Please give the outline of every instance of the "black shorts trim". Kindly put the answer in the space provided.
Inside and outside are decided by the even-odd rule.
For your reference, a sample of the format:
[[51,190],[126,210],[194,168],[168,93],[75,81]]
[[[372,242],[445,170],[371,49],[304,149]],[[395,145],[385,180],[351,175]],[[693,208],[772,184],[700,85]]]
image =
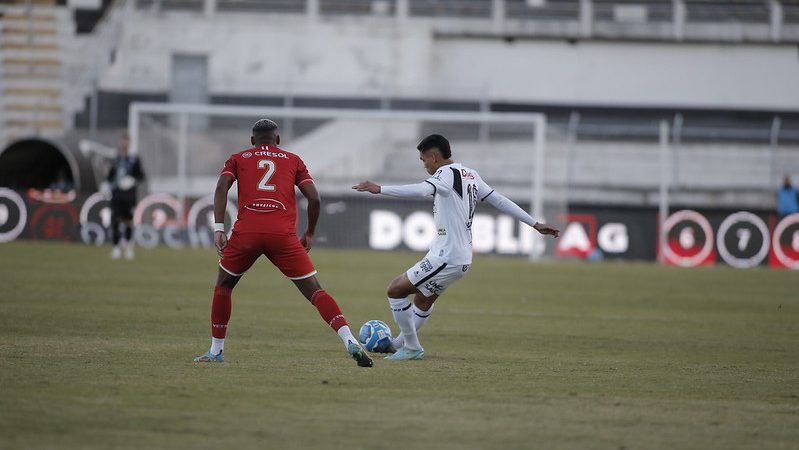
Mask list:
[[445,262],[443,265],[438,268],[418,282],[413,285],[416,287],[418,287],[436,275],[440,272],[445,268],[448,266]]

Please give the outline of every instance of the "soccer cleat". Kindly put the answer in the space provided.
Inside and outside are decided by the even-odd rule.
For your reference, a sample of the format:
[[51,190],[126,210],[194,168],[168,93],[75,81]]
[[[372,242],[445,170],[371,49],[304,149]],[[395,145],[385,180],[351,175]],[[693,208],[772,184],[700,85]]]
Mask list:
[[373,367],[373,361],[368,355],[366,351],[359,345],[355,343],[350,342],[347,347],[348,352],[357,363],[361,367]]
[[125,259],[129,260],[133,260],[135,255],[134,254],[134,250],[132,245],[128,244],[127,246],[126,244],[124,251],[124,255]]
[[425,354],[424,349],[412,350],[404,347],[396,351],[393,355],[388,356],[383,359],[393,361],[416,360],[420,360],[424,358]]
[[111,259],[116,260],[120,259],[121,255],[121,250],[119,246],[114,246],[112,249],[111,256],[110,254]]
[[194,358],[194,362],[199,363],[213,362],[217,362],[222,363],[224,360],[223,353],[221,350],[217,355],[211,354],[210,350],[204,353],[204,354]]

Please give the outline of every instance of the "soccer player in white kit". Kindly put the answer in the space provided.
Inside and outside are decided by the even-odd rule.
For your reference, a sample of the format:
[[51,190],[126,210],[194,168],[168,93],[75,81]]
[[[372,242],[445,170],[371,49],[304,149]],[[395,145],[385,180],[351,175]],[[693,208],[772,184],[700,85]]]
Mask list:
[[[532,227],[540,233],[557,237],[560,231],[552,226],[538,222],[517,205],[487,185],[475,170],[453,161],[449,142],[442,135],[435,134],[425,137],[417,147],[425,169],[431,176],[422,183],[397,186],[382,186],[365,180],[352,188],[358,191],[407,198],[434,196],[433,213],[438,232],[430,249],[423,259],[392,281],[387,290],[388,299],[395,320],[401,332],[392,342],[391,351],[396,352],[384,359],[390,360],[414,360],[424,358],[424,350],[419,341],[417,333],[431,315],[434,302],[447,288],[466,274],[472,261],[472,237],[471,228],[477,202],[487,202],[499,210]],[[415,294],[413,305],[406,297]]]

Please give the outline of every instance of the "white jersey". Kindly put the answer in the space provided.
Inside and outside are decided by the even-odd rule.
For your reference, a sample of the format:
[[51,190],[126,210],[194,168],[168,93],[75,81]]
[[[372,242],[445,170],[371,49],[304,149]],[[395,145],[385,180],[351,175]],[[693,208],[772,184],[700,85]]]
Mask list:
[[437,236],[426,256],[451,265],[464,265],[471,264],[472,258],[472,235],[471,228],[477,202],[485,200],[493,191],[481,178],[476,171],[456,162],[437,169],[439,170],[425,181],[435,187],[433,212],[435,223],[437,227]]

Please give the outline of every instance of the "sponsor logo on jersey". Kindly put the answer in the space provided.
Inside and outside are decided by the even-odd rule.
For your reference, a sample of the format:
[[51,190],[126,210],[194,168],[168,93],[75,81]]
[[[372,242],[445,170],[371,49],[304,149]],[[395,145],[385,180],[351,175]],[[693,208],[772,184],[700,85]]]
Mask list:
[[446,289],[445,288],[445,287],[439,284],[435,281],[431,280],[425,284],[425,288],[434,294],[438,294]]
[[285,153],[281,152],[263,151],[256,151],[254,156],[265,156],[274,158],[278,158],[289,159],[289,156]]
[[250,158],[253,154],[250,152],[244,152],[242,155],[243,158]]
[[246,209],[257,212],[270,212],[278,210],[285,210],[287,209],[283,203],[277,200],[273,199],[260,198],[253,201],[253,202],[245,206]]
[[420,267],[424,272],[430,272],[433,268],[433,264],[426,258],[421,262]]
[[475,177],[473,173],[468,171],[465,169],[461,169],[461,173],[462,177],[466,179],[473,180],[475,179]]

